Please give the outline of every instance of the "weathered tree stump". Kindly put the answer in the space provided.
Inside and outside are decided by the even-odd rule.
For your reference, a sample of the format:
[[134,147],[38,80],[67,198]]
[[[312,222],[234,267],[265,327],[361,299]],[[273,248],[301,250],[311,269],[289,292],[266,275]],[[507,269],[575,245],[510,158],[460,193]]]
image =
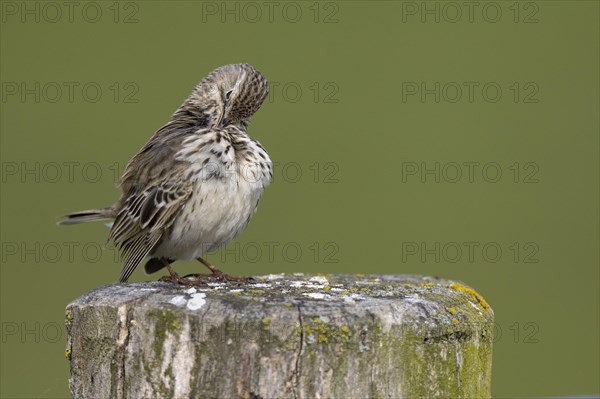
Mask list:
[[215,283],[203,288],[191,288],[160,282],[109,285],[90,292],[68,305],[65,313],[68,332],[67,355],[71,363],[70,387],[74,398],[281,398],[380,398],[490,398],[493,313],[484,299],[473,290],[459,283],[435,278],[412,276],[367,276],[357,275],[309,276],[295,274],[265,276],[256,283],[240,286],[229,283]]

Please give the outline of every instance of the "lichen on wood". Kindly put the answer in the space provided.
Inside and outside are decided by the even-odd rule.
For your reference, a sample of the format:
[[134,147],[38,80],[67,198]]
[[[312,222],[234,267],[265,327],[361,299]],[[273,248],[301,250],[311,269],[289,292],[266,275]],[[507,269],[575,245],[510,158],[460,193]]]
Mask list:
[[416,276],[330,275],[280,274],[261,277],[256,283],[244,285],[214,282],[204,287],[191,288],[163,282],[116,284],[94,290],[68,305],[66,318],[68,331],[67,354],[71,364],[71,390],[74,398],[102,397],[125,398],[187,398],[216,397],[270,398],[275,397],[300,398],[327,397],[362,398],[372,397],[449,398],[490,398],[493,312],[483,297],[462,283],[435,278]]

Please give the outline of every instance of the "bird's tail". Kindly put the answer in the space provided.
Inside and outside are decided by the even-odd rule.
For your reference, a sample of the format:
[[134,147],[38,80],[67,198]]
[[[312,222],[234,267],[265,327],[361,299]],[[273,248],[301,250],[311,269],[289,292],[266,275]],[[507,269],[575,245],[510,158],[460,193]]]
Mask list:
[[62,217],[57,223],[59,225],[67,225],[76,224],[84,222],[97,221],[101,220],[114,219],[115,216],[113,208],[111,207],[100,209],[95,209],[76,212],[68,214]]

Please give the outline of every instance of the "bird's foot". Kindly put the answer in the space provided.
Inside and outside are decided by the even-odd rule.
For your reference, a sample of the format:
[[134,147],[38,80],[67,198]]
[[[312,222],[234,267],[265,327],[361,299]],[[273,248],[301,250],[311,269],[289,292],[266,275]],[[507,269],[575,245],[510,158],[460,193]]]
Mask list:
[[175,272],[169,263],[166,263],[166,266],[170,274],[169,276],[164,276],[159,279],[159,281],[168,282],[172,282],[178,284],[189,286],[206,286],[206,280],[198,278],[195,275],[194,278],[190,278],[189,279],[190,275],[182,277]]
[[210,282],[218,281],[223,282],[234,282],[242,284],[253,283],[257,281],[254,277],[246,276],[235,276],[227,274],[223,272],[213,265],[200,258],[197,259],[213,272],[210,274],[190,274],[182,277],[175,272],[169,262],[165,261],[164,263],[169,272],[170,275],[161,277],[158,281],[174,282],[172,283],[190,286],[205,286]]
[[[196,259],[207,267],[213,274],[209,275],[209,276],[220,281],[228,281],[242,283],[250,283],[257,282],[255,278],[248,276],[235,276],[224,273],[215,266],[211,264],[202,258],[200,257]],[[194,276],[205,276],[207,275],[200,274]]]

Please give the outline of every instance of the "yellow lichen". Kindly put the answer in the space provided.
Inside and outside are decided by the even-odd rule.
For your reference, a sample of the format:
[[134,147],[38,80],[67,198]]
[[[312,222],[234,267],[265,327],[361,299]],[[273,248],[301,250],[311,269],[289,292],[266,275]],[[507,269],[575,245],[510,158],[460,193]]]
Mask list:
[[455,318],[453,318],[452,321],[453,324],[456,325],[458,324],[458,320]]
[[327,285],[323,287],[323,290],[326,291],[330,291],[331,289],[332,288],[328,285]]
[[490,311],[490,307],[483,297],[474,290],[472,288],[466,287],[461,284],[457,283],[455,283],[451,285],[450,284],[449,288],[462,292],[466,293],[470,295],[477,300],[480,305],[488,312]]
[[264,294],[265,292],[265,290],[259,289],[255,289],[248,291],[252,294],[256,294],[257,295]]
[[175,330],[178,330],[180,326],[179,323],[180,322],[176,319],[173,319],[171,323],[171,327]]
[[71,349],[70,347],[65,350],[65,358],[69,359],[70,361],[71,355]]
[[312,334],[314,331],[309,325],[307,322],[303,322],[303,326],[302,331],[307,334]]
[[456,315],[457,313],[456,309],[454,307],[450,307],[448,310],[452,315]]
[[269,317],[264,317],[262,320],[263,325],[264,327],[268,327],[271,321],[271,318]]
[[314,342],[322,344],[340,340],[347,341],[352,334],[349,328],[346,326],[339,327],[330,325],[325,322],[324,323],[320,317],[314,317],[307,322],[303,322],[302,328],[296,328],[296,335],[300,335],[301,333],[314,336],[315,341]]
[[344,291],[340,293],[343,295],[348,295],[351,293],[348,291]]
[[356,274],[356,277],[359,278],[363,278],[366,276],[363,274]]
[[72,319],[73,317],[71,309],[69,309],[66,311],[65,324],[68,329],[70,327],[72,323]]

